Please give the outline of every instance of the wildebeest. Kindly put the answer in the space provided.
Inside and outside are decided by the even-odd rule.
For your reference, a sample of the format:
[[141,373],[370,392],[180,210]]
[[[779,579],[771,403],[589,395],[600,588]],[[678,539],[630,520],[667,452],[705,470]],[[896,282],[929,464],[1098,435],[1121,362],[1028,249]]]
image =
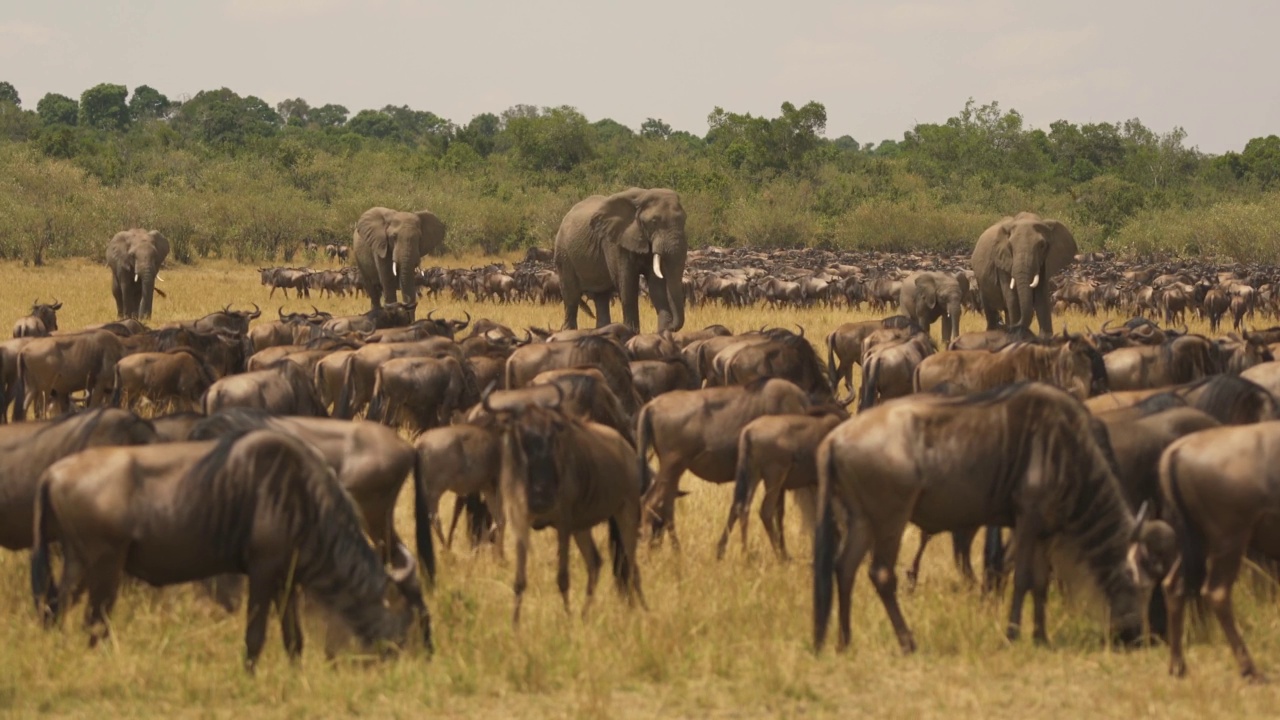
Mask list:
[[690,390],[699,388],[699,379],[682,356],[674,359],[658,360],[639,360],[630,362],[630,368],[636,390],[641,402],[647,402],[657,396],[672,390]]
[[717,557],[723,557],[734,524],[741,521],[743,549],[746,553],[748,513],[756,486],[763,480],[766,488],[759,515],[771,545],[782,560],[787,559],[783,522],[785,514],[784,490],[811,492],[817,485],[814,457],[817,446],[830,430],[850,416],[840,404],[812,407],[806,415],[769,415],[757,418],[746,424],[739,435],[734,496],[725,528],[717,546]]
[[1161,344],[1119,348],[1108,353],[1104,357],[1108,385],[1111,390],[1138,390],[1187,383],[1220,372],[1222,365],[1216,346],[1206,338],[1196,335],[1181,335],[1172,338]]
[[[340,390],[334,406],[334,417],[351,418],[372,399],[377,368],[392,359],[413,357],[420,358],[452,355],[459,361],[463,360],[461,350],[454,341],[446,337],[429,337],[419,341],[404,343],[375,343],[366,345],[346,356],[343,364]],[[317,366],[317,371],[330,361],[328,358]]]
[[57,310],[61,309],[62,303],[56,300],[52,303],[46,304],[39,304],[38,299],[33,301],[31,314],[16,321],[12,332],[13,338],[26,337],[44,337],[58,330],[56,315]]
[[173,410],[192,410],[197,406],[201,397],[215,381],[213,372],[203,358],[190,348],[180,347],[166,352],[135,353],[122,358],[115,366],[114,390],[111,401],[112,406],[133,410],[144,397],[155,406],[168,405]]
[[621,343],[609,337],[598,335],[586,335],[572,340],[532,344],[516,349],[506,363],[506,389],[519,389],[529,384],[536,375],[547,370],[593,365],[604,375],[610,388],[621,403],[624,411],[630,414],[636,412],[640,404],[630,372],[629,359]]
[[814,404],[834,403],[847,405],[852,399],[852,391],[848,398],[836,398],[827,370],[810,344],[805,338],[802,327],[799,334],[780,328],[765,331],[766,340],[740,348],[729,357],[727,349],[715,357],[718,367],[724,357],[722,372],[724,383],[728,385],[744,385],[764,377],[776,377],[790,380],[806,392]]
[[881,401],[910,394],[913,390],[915,371],[924,360],[937,353],[932,338],[924,332],[916,332],[906,338],[875,346],[866,351],[862,359],[862,380],[858,410],[869,408]]
[[516,403],[513,407],[493,406],[486,396],[485,409],[496,415],[501,451],[500,494],[515,541],[516,564],[514,622],[518,624],[523,594],[527,585],[526,566],[531,530],[553,527],[557,533],[558,555],[557,582],[567,611],[569,604],[568,544],[572,537],[586,562],[588,575],[584,615],[589,607],[603,562],[591,536],[591,528],[607,521],[613,558],[613,572],[618,589],[629,599],[644,602],[636,553],[640,514],[641,477],[631,462],[633,447],[612,428],[581,421],[558,410],[555,403]]
[[417,303],[390,302],[360,315],[329,318],[319,325],[313,327],[313,332],[317,335],[322,332],[339,336],[347,335],[355,332],[368,333],[378,329],[409,326],[413,321]]
[[911,320],[904,316],[892,316],[881,320],[863,321],[843,324],[827,335],[826,340],[828,351],[828,368],[833,384],[842,380],[847,388],[852,389],[852,366],[862,364],[863,340],[874,331],[886,328],[906,327]]
[[1186,600],[1203,595],[1220,623],[1243,676],[1254,680],[1260,677],[1235,621],[1231,592],[1248,550],[1273,559],[1280,558],[1280,525],[1275,521],[1280,510],[1280,421],[1259,424],[1211,429],[1190,435],[1170,444],[1160,459],[1159,474],[1166,513],[1178,537],[1179,555],[1164,583],[1169,619],[1170,673],[1179,677],[1186,673],[1183,645]]
[[287,360],[281,360],[266,369],[222,378],[209,387],[201,399],[201,411],[207,415],[228,407],[257,407],[280,415],[302,415],[324,417],[328,414],[306,372],[298,365]]
[[1045,611],[1049,574],[1047,542],[1058,537],[1079,555],[1109,602],[1112,625],[1128,640],[1141,630],[1140,591],[1127,566],[1128,545],[1136,526],[1108,462],[1093,433],[1089,414],[1082,404],[1064,391],[1041,383],[1020,383],[962,398],[915,396],[899,399],[855,416],[832,431],[818,447],[819,523],[815,536],[814,589],[814,643],[823,646],[830,614],[833,578],[839,590],[840,649],[849,645],[852,581],[867,551],[872,551],[870,575],[904,652],[913,652],[916,644],[897,603],[895,567],[905,527],[909,521],[929,533],[972,530],[985,525],[1013,526],[1015,555],[1014,590],[1007,633],[1010,640],[1019,636],[1023,599],[1029,590],[1034,600],[1035,640],[1046,642]]
[[253,312],[245,310],[237,311],[231,310],[230,305],[226,305],[222,310],[208,314],[190,323],[182,324],[200,332],[206,332],[221,331],[233,333],[242,337],[248,335],[250,322],[261,316],[261,310],[255,303],[251,303],[255,308]]
[[978,392],[1017,382],[1032,381],[1047,382],[1066,390],[1081,400],[1107,390],[1108,375],[1104,365],[1104,359],[1090,339],[1080,335],[1066,335],[1064,329],[1061,344],[1049,346],[1032,343],[1019,343],[994,352],[975,350],[958,350],[939,353],[922,360],[916,368],[914,382],[915,392],[926,392],[945,387],[947,393],[955,395]]
[[0,428],[0,546],[12,550],[30,548],[34,506],[38,477],[43,470],[57,460],[90,447],[149,444],[156,441],[156,431],[149,422],[123,410],[103,408],[65,416],[56,420],[18,423]]
[[469,365],[455,356],[446,354],[432,357],[406,357],[391,359],[377,367],[367,419],[393,426],[405,419],[412,433],[418,434],[430,428],[449,424],[453,412],[463,410],[479,400],[479,391]]
[[[498,488],[501,463],[499,440],[491,421],[478,424],[463,423],[428,430],[414,440],[419,480],[415,495],[415,514],[419,534],[434,528],[447,547],[451,547],[454,525],[445,537],[439,523],[438,510],[440,499],[446,491],[456,493],[459,505],[465,497],[480,494],[489,506],[496,525],[494,529],[495,551],[502,553],[502,529],[505,524],[505,513]],[[455,526],[459,513],[455,510],[454,521]]]
[[[644,506],[653,526],[655,540],[664,531],[670,531],[673,544],[679,545],[674,520],[674,508],[680,478],[687,469],[708,482],[727,483],[735,480],[739,433],[746,424],[761,416],[775,414],[805,414],[810,406],[807,394],[791,381],[775,378],[765,378],[744,386],[718,387],[669,392],[654,399],[641,408],[636,420],[637,454],[645,494]],[[648,480],[650,470],[646,455],[651,445],[659,465],[657,476],[651,486]]]
[[316,451],[288,433],[260,430],[214,442],[161,444],[134,448],[93,448],[53,464],[41,475],[31,564],[33,593],[38,606],[51,582],[49,545],[61,542],[65,566],[56,607],[42,607],[46,616],[56,620],[87,587],[90,597],[85,619],[92,646],[108,635],[108,620],[123,572],[156,586],[195,581],[223,574],[248,574],[249,592],[245,665],[252,672],[264,643],[269,606],[279,606],[285,649],[295,658],[303,647],[296,584],[342,619],[365,644],[403,644],[415,612],[407,604],[397,613],[383,606],[389,577],[363,532],[358,515],[332,471]]
[[110,332],[100,330],[87,332],[34,339],[23,347],[18,356],[16,379],[13,388],[15,401],[14,420],[25,420],[26,404],[37,401],[37,414],[41,414],[43,401],[53,401],[61,415],[71,410],[71,393],[82,390],[88,391],[87,406],[93,407],[105,404],[109,398],[114,378],[114,366],[125,353],[119,337]]

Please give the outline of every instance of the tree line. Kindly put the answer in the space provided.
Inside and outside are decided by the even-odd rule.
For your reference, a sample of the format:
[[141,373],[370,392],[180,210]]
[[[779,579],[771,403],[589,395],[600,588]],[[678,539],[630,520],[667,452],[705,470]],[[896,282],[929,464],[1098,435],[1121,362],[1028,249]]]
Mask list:
[[683,195],[693,244],[946,251],[967,249],[982,230],[998,217],[1027,209],[1068,222],[1082,247],[1138,255],[1211,255],[1241,261],[1270,261],[1280,239],[1280,136],[1250,139],[1240,151],[1211,156],[1187,145],[1182,128],[1158,131],[1137,120],[1078,124],[1061,119],[1045,129],[1028,127],[1020,112],[971,100],[945,122],[916,124],[897,139],[863,143],[849,136],[827,139],[824,105],[783,103],[775,118],[712,108],[701,136],[650,117],[635,130],[608,118],[591,121],[573,107],[513,106],[500,113],[481,113],[464,124],[404,105],[358,110],[294,98],[275,104],[222,87],[175,101],[150,86],[96,85],[75,98],[51,92],[29,107],[10,83],[0,81],[0,166],[12,169],[0,176],[0,256],[42,262],[48,256],[99,255],[107,237],[125,226],[155,227],[174,240],[175,258],[231,257],[243,260],[289,259],[301,242],[344,242],[358,213],[373,205],[432,209],[449,224],[448,247],[494,251],[549,244],[565,210],[586,195],[634,186],[674,188]]

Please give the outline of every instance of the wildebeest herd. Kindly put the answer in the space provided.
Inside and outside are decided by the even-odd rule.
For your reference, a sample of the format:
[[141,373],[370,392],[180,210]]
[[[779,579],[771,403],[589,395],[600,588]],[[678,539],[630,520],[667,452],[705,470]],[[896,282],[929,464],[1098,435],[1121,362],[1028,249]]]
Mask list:
[[[1047,642],[1045,607],[1059,548],[1076,557],[1108,601],[1110,631],[1123,642],[1140,642],[1148,631],[1167,640],[1174,674],[1185,673],[1182,642],[1187,600],[1216,614],[1245,676],[1258,677],[1234,619],[1230,591],[1247,556],[1266,568],[1280,555],[1277,537],[1280,364],[1273,357],[1280,329],[1246,330],[1242,322],[1276,316],[1276,269],[1169,262],[1124,267],[1108,257],[1079,254],[1062,224],[1026,214],[996,222],[967,257],[705,249],[672,259],[661,229],[630,251],[652,259],[633,267],[635,286],[658,308],[660,332],[607,321],[607,292],[581,278],[580,291],[596,300],[596,329],[511,328],[486,318],[418,316],[418,288],[501,302],[558,300],[575,313],[582,301],[556,280],[573,260],[557,251],[534,251],[514,269],[427,270],[402,294],[408,263],[331,272],[370,297],[370,311],[351,316],[224,309],[193,320],[148,328],[131,312],[102,325],[61,332],[55,317],[61,303],[36,304],[0,348],[0,421],[0,505],[0,545],[30,552],[32,597],[39,620],[52,625],[85,593],[91,646],[107,635],[111,610],[125,575],[158,586],[198,581],[223,606],[236,608],[247,585],[246,663],[251,670],[262,649],[270,608],[277,607],[288,654],[302,652],[298,594],[325,607],[369,647],[391,653],[415,631],[432,647],[426,594],[437,575],[435,542],[449,544],[464,509],[473,543],[515,544],[514,622],[519,623],[531,530],[556,530],[558,588],[568,609],[570,539],[588,566],[585,612],[605,564],[591,531],[606,525],[614,583],[629,603],[645,606],[637,548],[642,538],[679,547],[676,513],[683,474],[735,487],[717,554],[723,556],[736,523],[745,541],[752,496],[764,482],[760,516],[770,543],[783,558],[786,490],[813,527],[813,642],[821,649],[836,598],[839,648],[849,645],[853,579],[863,561],[904,652],[917,646],[897,599],[897,559],[908,522],[930,535],[951,533],[960,572],[974,578],[968,547],[984,528],[984,587],[1002,587],[1012,565],[1009,638],[1019,636],[1024,597],[1032,595],[1034,639]],[[685,298],[690,304],[870,306],[884,318],[840,325],[824,336],[825,362],[803,328],[682,330]],[[1051,316],[1065,307],[1133,316],[1127,322],[1054,332]],[[1239,331],[1212,338],[1175,327],[1192,310],[1214,323],[1230,312]],[[262,270],[262,283],[307,294],[315,274]],[[393,507],[407,479],[413,496],[413,532],[396,528]],[[438,508],[446,491],[459,498],[447,536]],[[982,312],[989,330],[962,334],[958,317]],[[422,214],[386,211],[406,228],[425,221]],[[629,197],[643,217],[648,190]],[[942,319],[942,350],[929,330]]]

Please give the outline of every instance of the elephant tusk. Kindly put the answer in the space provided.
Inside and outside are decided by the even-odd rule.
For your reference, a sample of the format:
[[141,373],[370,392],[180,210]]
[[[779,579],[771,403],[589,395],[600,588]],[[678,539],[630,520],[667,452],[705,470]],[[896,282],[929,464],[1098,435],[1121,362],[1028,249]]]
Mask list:
[[664,276],[661,270],[660,263],[660,257],[657,253],[653,253],[653,269],[655,276],[659,279],[664,279]]
[[138,282],[139,280],[139,276],[136,272],[134,276],[134,282]]
[[156,279],[160,282],[165,282],[163,278],[157,274]]
[[397,263],[393,260],[391,267],[393,277],[397,276]]
[[1015,286],[1015,279],[1011,277],[1010,281],[1009,286],[1011,290],[1016,289]]
[[1040,280],[1040,275],[1036,274],[1031,282],[1030,287],[1033,289],[1037,288]]

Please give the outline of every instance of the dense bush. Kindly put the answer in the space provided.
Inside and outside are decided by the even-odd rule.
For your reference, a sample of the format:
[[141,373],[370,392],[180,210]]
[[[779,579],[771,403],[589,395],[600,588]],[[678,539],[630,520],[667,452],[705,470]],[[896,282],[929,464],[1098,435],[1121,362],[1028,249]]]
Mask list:
[[1186,146],[1179,127],[1160,135],[1136,120],[1079,125],[1060,120],[1044,130],[1026,128],[1018,112],[971,102],[941,124],[918,124],[897,140],[863,144],[848,136],[825,140],[826,111],[820,103],[784,104],[776,119],[713,109],[703,138],[649,118],[637,133],[609,118],[591,122],[575,109],[522,106],[476,116],[463,127],[429,112],[394,106],[355,112],[294,97],[275,106],[224,88],[199,93],[182,104],[150,88],[99,84],[75,99],[51,93],[26,111],[13,87],[0,82],[0,255],[40,263],[47,257],[98,256],[111,234],[130,225],[160,229],[171,238],[177,261],[223,256],[252,262],[287,257],[304,241],[347,242],[354,219],[371,205],[435,210],[449,226],[445,248],[456,252],[475,247],[495,251],[550,244],[563,214],[584,196],[636,186],[674,188],[683,194],[691,243],[783,247],[807,246],[944,252],[967,249],[984,227],[1005,215],[1028,209],[1068,222],[1084,249],[1110,248],[1129,254],[1206,254],[1242,260],[1274,259],[1280,216],[1280,141],[1274,136],[1250,140],[1242,152],[1210,157]]

